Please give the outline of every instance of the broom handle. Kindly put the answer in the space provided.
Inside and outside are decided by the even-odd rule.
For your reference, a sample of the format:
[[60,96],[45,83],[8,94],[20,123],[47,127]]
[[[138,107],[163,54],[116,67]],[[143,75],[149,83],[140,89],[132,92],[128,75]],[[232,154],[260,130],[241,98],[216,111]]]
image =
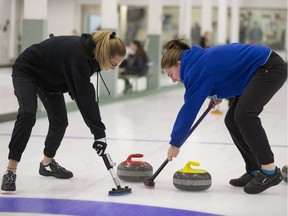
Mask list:
[[154,181],[154,180],[163,169],[168,163],[169,161],[167,158],[156,171],[150,178],[150,180]]
[[184,143],[192,133],[200,123],[210,111],[213,107],[213,104],[212,104],[210,105],[209,105],[207,109],[205,111],[199,118],[197,121],[192,127],[189,131],[187,135],[187,138],[186,136]]
[[[201,115],[197,121],[192,127],[189,131],[184,141],[185,142],[192,133],[200,123],[210,111],[213,107],[213,104],[210,104],[203,114]],[[155,173],[151,176],[150,180],[154,180],[167,164],[168,164],[169,160],[167,158],[161,165]]]

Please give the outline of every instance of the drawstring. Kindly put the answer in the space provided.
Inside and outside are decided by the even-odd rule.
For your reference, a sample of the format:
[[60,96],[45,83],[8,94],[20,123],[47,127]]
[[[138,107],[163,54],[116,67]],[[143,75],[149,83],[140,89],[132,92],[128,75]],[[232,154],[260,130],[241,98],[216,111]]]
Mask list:
[[99,74],[100,76],[100,77],[108,93],[109,96],[110,94],[110,92],[101,74],[101,70],[100,72],[97,72],[97,87],[96,85],[97,89],[97,92],[96,99],[99,104],[99,97],[98,90],[99,80],[98,82],[99,78]]
[[108,93],[109,96],[110,94],[110,92],[101,74],[101,72],[99,72],[100,76],[101,79]]

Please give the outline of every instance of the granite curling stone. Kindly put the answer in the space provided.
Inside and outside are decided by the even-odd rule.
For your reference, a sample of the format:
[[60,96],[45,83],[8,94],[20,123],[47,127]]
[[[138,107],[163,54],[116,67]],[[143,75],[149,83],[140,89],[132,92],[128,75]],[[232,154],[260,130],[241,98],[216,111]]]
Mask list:
[[132,158],[142,158],[143,156],[143,154],[130,154],[127,159],[117,166],[117,174],[119,178],[120,179],[126,181],[135,182],[139,182],[152,176],[153,172],[153,168],[148,162],[142,161],[133,161]]
[[286,164],[286,165],[282,167],[282,171],[283,181],[285,181],[287,184],[287,180],[288,174],[287,172],[288,168],[288,164]]
[[192,161],[188,161],[185,166],[185,167],[181,169],[176,172],[175,173],[173,177],[173,183],[176,188],[180,190],[191,191],[201,191],[206,190],[211,187],[212,181],[211,176],[207,171],[200,169],[195,169],[191,168],[191,165],[198,166],[200,165],[200,163]]

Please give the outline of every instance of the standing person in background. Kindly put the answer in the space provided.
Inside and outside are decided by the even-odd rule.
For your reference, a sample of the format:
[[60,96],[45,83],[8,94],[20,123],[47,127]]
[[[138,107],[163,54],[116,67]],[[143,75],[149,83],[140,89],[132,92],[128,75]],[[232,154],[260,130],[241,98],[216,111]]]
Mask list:
[[265,106],[286,81],[287,77],[287,70],[286,65],[282,58],[268,47],[236,43],[204,49],[198,46],[194,46],[190,49],[188,45],[181,40],[171,40],[164,47],[164,52],[161,62],[161,66],[165,74],[174,82],[180,82],[184,84],[185,88],[184,103],[177,116],[171,135],[170,145],[167,157],[170,161],[179,154],[180,148],[184,141],[204,101],[208,97],[214,105],[221,103],[223,98],[235,97],[225,117],[225,123],[236,146],[240,152],[244,160],[246,167],[246,173],[238,178],[230,180],[230,184],[234,186],[244,187],[245,192],[251,194],[256,194],[278,184],[282,181],[282,177],[280,169],[274,163],[274,156],[264,129],[261,124],[259,116]]
[[9,145],[8,164],[7,169],[2,179],[1,190],[5,193],[16,192],[16,170],[29,139],[36,120],[37,104],[37,96],[41,100],[47,112],[49,123],[49,129],[46,137],[44,151],[44,157],[40,163],[39,174],[43,176],[52,176],[62,179],[68,179],[73,177],[73,173],[58,164],[54,158],[63,138],[68,125],[67,112],[63,94],[68,92],[75,101],[82,115],[85,122],[94,136],[94,140],[93,147],[99,155],[103,154],[107,146],[106,141],[105,126],[101,119],[98,103],[96,99],[94,85],[90,82],[90,78],[96,71],[101,77],[100,70],[114,69],[123,60],[126,54],[126,49],[122,40],[117,37],[115,32],[105,31],[100,31],[90,34],[83,34],[80,36],[54,36],[40,43],[32,45],[19,55],[13,66],[12,77],[14,89],[19,105],[18,113]]
[[136,40],[135,40],[130,43],[130,44],[127,58],[123,61],[119,67],[120,67],[120,74],[119,78],[123,79],[125,82],[125,87],[123,92],[126,93],[130,90],[132,89],[132,85],[129,81],[129,78],[127,78],[127,75],[136,75],[140,77],[146,75],[148,71],[148,58],[147,54],[142,45],[140,41]]
[[202,37],[201,35],[200,42],[200,46],[205,49],[209,48],[210,46],[211,48],[211,35],[207,30]]
[[254,25],[252,29],[250,30],[249,35],[249,40],[251,44],[253,44],[260,45],[262,42],[263,36],[263,32],[260,26],[257,22],[254,22]]
[[239,42],[241,43],[245,43],[246,39],[247,31],[247,25],[245,20],[243,20],[240,22],[239,33]]
[[200,44],[201,32],[201,28],[198,22],[196,22],[193,26],[191,30],[192,42],[193,45],[198,45]]

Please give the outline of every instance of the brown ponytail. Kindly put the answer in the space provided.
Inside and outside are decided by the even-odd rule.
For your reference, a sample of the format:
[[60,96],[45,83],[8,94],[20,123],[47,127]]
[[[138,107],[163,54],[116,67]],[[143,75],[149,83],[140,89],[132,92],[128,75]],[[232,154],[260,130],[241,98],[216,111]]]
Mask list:
[[120,38],[117,37],[115,32],[107,31],[97,31],[92,33],[92,39],[94,44],[96,44],[94,51],[95,58],[97,62],[98,62],[101,69],[106,69],[110,68],[110,59],[115,57],[116,56],[124,57],[126,54],[126,50],[125,46],[123,42]]
[[177,60],[178,62],[181,58],[183,50],[190,49],[190,47],[189,45],[185,43],[183,39],[176,39],[174,40],[169,41],[164,45],[164,49],[161,61],[161,68],[163,69],[167,67],[171,67],[177,65]]

